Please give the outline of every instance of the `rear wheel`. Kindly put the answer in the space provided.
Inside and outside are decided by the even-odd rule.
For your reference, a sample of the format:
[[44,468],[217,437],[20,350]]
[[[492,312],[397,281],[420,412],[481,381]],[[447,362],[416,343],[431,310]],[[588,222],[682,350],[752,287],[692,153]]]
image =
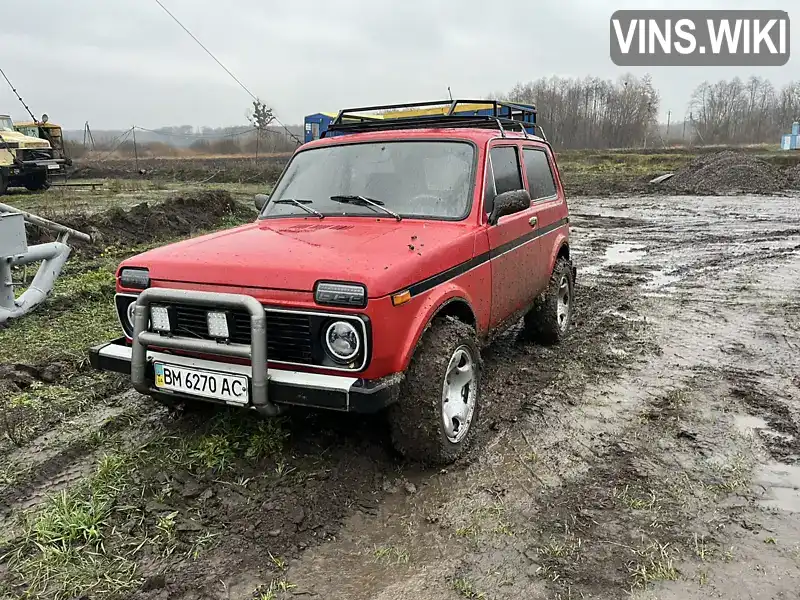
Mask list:
[[49,176],[47,172],[39,172],[28,175],[25,181],[25,187],[30,191],[43,191],[48,189],[51,184]]
[[9,178],[6,172],[0,171],[0,196],[5,195],[7,191],[9,183]]
[[568,334],[572,319],[574,299],[574,280],[572,266],[569,260],[561,256],[557,261],[550,278],[548,287],[545,291],[536,301],[533,308],[525,315],[525,334],[531,339],[543,344],[550,345],[558,343]]
[[398,403],[390,407],[389,416],[393,443],[396,449],[407,458],[426,464],[445,464],[453,462],[463,454],[473,440],[480,409],[481,358],[474,329],[452,317],[437,319],[423,336],[404,378]]

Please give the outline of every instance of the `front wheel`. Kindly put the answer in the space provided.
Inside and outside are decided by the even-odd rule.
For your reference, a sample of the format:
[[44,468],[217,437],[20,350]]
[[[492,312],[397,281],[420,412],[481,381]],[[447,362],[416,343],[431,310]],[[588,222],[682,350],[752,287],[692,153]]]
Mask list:
[[399,402],[388,409],[393,443],[398,451],[409,459],[425,464],[447,464],[453,462],[465,452],[474,437],[481,404],[480,382],[482,362],[474,328],[452,317],[435,320],[420,342],[402,383]]
[[535,302],[534,306],[525,316],[525,334],[533,340],[546,345],[550,345],[558,343],[564,339],[568,333],[572,321],[574,301],[574,276],[571,262],[566,257],[560,257],[556,262],[547,288]]
[[47,172],[43,172],[41,173],[35,173],[28,176],[25,181],[25,187],[30,191],[43,191],[48,189],[51,184],[50,179]]

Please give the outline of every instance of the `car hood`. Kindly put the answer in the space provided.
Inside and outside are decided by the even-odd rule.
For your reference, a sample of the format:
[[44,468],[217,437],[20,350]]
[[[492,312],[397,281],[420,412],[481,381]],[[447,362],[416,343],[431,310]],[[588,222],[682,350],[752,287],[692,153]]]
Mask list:
[[411,220],[397,221],[386,219],[328,217],[324,220],[296,219],[266,220],[161,247],[126,260],[121,266],[148,267],[151,280],[311,292],[317,280],[332,280],[358,282],[366,285],[369,297],[374,298],[390,294],[471,258],[474,250],[474,227],[463,223]]
[[4,142],[18,144],[18,148],[23,149],[49,149],[50,145],[48,141],[33,137],[27,136],[18,132],[0,131],[0,135]]

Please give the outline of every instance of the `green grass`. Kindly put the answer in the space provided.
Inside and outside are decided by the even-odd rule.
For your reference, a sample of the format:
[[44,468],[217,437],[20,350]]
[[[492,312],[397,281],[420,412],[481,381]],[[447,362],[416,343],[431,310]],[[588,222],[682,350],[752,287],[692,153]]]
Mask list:
[[635,551],[637,559],[630,567],[631,584],[633,588],[643,588],[655,582],[662,581],[674,581],[678,579],[680,574],[674,564],[675,551],[667,544],[662,544],[656,541],[645,547]]
[[87,349],[92,345],[122,335],[113,304],[109,301],[96,301],[74,306],[56,317],[45,310],[30,314],[14,323],[7,329],[0,331],[0,363],[27,363],[36,364],[62,360],[77,365],[88,358]]
[[109,532],[109,522],[116,498],[122,491],[132,466],[123,455],[109,455],[101,459],[93,476],[76,488],[59,492],[38,509],[23,516],[18,537],[12,541],[12,551],[6,557],[12,578],[26,584],[26,598],[69,598],[90,594],[94,597],[101,597],[131,589],[139,584],[135,577],[136,564],[128,558],[107,552],[105,545]]
[[453,580],[453,590],[460,596],[472,600],[486,600],[487,598],[485,593],[477,591],[473,582],[465,578],[457,578]]
[[408,564],[410,556],[407,549],[394,546],[378,546],[373,552],[373,556],[377,562],[381,562],[399,564]]
[[[27,584],[30,598],[73,598],[88,593],[94,598],[107,598],[120,595],[139,584],[136,559],[143,548],[149,549],[144,555],[171,556],[181,547],[177,535],[177,513],[163,514],[151,525],[123,534],[115,526],[116,522],[141,519],[141,512],[126,502],[132,493],[138,497],[159,474],[188,470],[203,474],[209,468],[237,483],[245,484],[232,468],[237,461],[258,461],[280,452],[288,435],[282,427],[282,421],[259,421],[233,411],[225,411],[198,425],[198,430],[177,436],[159,436],[147,441],[138,448],[108,454],[100,458],[92,475],[73,488],[62,491],[36,509],[22,515],[11,540],[3,545],[12,551],[2,560],[8,564],[11,581]],[[202,553],[217,543],[220,533],[205,531],[192,540],[184,540],[182,551],[188,560],[197,560]],[[275,593],[292,590],[292,585],[284,580],[275,580],[271,591]],[[270,556],[273,567],[281,572],[288,565],[281,556]],[[398,549],[391,555],[398,562],[407,561],[407,554]]]

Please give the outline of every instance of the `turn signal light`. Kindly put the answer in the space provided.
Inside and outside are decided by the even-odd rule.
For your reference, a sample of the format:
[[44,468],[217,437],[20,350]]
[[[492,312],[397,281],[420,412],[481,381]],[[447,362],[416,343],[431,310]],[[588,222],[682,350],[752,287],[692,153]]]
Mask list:
[[397,293],[392,296],[392,303],[395,307],[403,304],[411,300],[411,295],[409,290],[405,290],[405,291]]

